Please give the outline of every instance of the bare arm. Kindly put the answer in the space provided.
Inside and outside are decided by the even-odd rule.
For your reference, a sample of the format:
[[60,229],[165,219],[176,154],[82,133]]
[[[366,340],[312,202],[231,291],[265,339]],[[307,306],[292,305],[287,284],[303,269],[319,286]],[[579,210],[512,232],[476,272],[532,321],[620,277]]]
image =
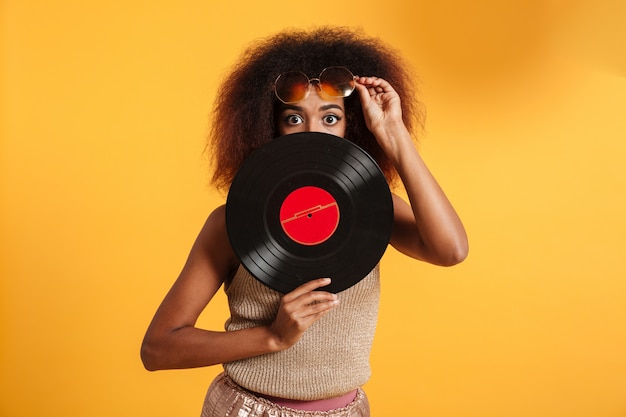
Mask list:
[[394,224],[392,232],[391,244],[401,252],[409,256],[435,264],[449,266],[461,262],[467,256],[468,245],[466,232],[456,212],[415,148],[410,134],[403,123],[399,96],[387,81],[375,77],[360,77],[356,85],[363,106],[366,122],[382,148],[394,164],[407,191],[410,205],[394,194]]
[[145,367],[150,370],[199,367],[217,364],[282,350],[294,344],[308,327],[336,305],[336,296],[325,291],[312,291],[329,283],[324,280],[314,280],[283,296],[276,320],[269,326],[262,326],[230,332],[204,330],[194,326],[201,312],[211,300],[226,278],[232,276],[238,266],[238,262],[230,246],[225,227],[224,207],[220,207],[209,216],[194,244],[188,259],[180,275],[158,309],[145,335],[141,349],[141,357]]

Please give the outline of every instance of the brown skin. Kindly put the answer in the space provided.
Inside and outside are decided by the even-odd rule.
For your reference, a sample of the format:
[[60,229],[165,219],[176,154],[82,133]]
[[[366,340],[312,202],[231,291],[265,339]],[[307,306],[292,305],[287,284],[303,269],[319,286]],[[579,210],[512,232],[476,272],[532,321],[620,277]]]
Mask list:
[[[293,346],[310,326],[339,304],[337,295],[319,289],[331,282],[326,277],[308,282],[283,296],[276,318],[270,325],[228,332],[203,330],[195,327],[196,320],[226,279],[231,278],[240,264],[229,243],[225,223],[225,208],[221,206],[211,213],[194,244],[183,270],[157,311],[146,333],[141,350],[141,356],[146,369],[151,370],[208,366],[283,350]],[[356,90],[362,105],[367,126],[396,168],[408,194],[410,204],[393,194],[394,216],[391,243],[397,250],[413,258],[438,265],[451,266],[464,260],[468,252],[467,235],[457,214],[416,150],[411,137],[403,122],[399,97],[389,83],[377,77],[357,77]],[[315,90],[302,102],[281,107],[278,117],[278,133],[282,134],[310,131],[329,133],[343,138],[345,123],[343,99],[325,97]]]

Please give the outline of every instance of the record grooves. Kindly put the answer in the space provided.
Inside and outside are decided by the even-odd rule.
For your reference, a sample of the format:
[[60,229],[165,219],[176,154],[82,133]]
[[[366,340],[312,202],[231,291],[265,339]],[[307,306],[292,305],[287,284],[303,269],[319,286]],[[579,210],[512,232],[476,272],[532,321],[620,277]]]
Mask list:
[[380,260],[389,242],[393,217],[393,206],[388,185],[376,162],[363,150],[348,140],[324,133],[305,132],[282,136],[254,151],[244,162],[232,183],[226,203],[226,225],[232,247],[244,267],[257,279],[276,291],[286,293],[313,279],[324,277],[332,277],[332,283],[323,290],[337,293],[351,287],[367,275]]

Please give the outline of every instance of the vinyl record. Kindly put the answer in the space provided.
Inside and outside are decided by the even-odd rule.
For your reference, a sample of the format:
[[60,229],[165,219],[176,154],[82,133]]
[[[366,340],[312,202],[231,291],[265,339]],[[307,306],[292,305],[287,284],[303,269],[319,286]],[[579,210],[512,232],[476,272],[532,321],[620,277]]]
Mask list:
[[233,180],[226,203],[226,226],[232,247],[244,267],[257,279],[276,291],[286,293],[315,278],[330,277],[333,282],[322,290],[338,293],[360,281],[375,267],[384,253],[389,242],[393,217],[393,206],[390,190],[382,172],[371,156],[350,141],[325,133],[307,132],[282,136],[254,151],[245,161]]

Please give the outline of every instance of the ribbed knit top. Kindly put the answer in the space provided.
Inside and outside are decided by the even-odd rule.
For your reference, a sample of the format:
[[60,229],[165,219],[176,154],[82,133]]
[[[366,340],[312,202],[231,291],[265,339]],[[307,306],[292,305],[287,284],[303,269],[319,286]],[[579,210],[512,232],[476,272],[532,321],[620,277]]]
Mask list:
[[[380,291],[379,270],[378,266],[363,279],[355,285],[339,293],[339,305],[307,329],[295,345],[286,350],[227,363],[223,365],[226,373],[238,384],[244,388],[265,395],[298,400],[316,400],[342,395],[363,385],[370,377],[369,357],[377,320]],[[275,318],[282,295],[259,282],[240,266],[234,277],[225,287],[231,314],[225,325],[227,331],[271,324]]]

